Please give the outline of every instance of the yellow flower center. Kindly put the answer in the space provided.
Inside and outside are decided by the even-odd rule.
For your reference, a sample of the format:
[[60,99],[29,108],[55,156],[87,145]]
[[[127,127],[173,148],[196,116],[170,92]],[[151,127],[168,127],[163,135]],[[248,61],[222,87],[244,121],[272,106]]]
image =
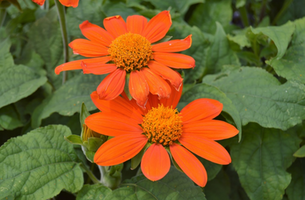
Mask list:
[[145,135],[147,136],[150,142],[162,144],[163,146],[170,145],[174,142],[178,140],[182,134],[182,122],[181,118],[182,118],[177,110],[178,109],[174,109],[167,107],[162,106],[164,105],[159,105],[158,108],[153,108],[145,115],[143,119],[143,123],[141,125]]
[[152,59],[152,50],[151,43],[144,37],[138,34],[131,33],[127,33],[118,37],[114,40],[112,42],[108,51],[109,52],[113,62],[120,68],[124,69],[126,72],[130,72],[136,70],[138,70],[145,66],[147,66],[148,62]]

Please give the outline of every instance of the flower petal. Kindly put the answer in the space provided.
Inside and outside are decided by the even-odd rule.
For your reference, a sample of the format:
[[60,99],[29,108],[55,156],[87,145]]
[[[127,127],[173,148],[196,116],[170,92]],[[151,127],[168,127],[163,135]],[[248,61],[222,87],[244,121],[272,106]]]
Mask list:
[[97,93],[98,93],[100,98],[106,100],[111,100],[115,98],[121,94],[123,92],[125,84],[125,78],[126,74],[125,70],[120,69],[116,69],[116,70],[108,75],[100,84],[97,88]]
[[93,74],[98,75],[107,74],[112,72],[116,70],[117,68],[118,67],[114,64],[109,64],[95,63],[89,64],[91,63],[86,63],[82,62],[81,65],[83,69],[83,73],[86,74],[92,73]]
[[105,112],[99,112],[93,114],[89,116],[85,119],[85,124],[92,130],[96,132],[104,135],[115,136],[130,134],[137,135],[142,134],[143,132],[142,128],[139,126],[135,120],[124,115]]
[[199,135],[212,140],[221,140],[225,139],[230,138],[238,134],[239,131],[232,125],[223,121],[215,120],[204,121],[198,120],[200,121],[193,121],[183,124],[183,133],[189,135]]
[[152,144],[143,155],[141,163],[141,169],[143,173],[148,179],[152,181],[156,181],[161,179],[167,174],[170,169],[171,164],[170,163],[170,159],[168,154],[165,148],[160,144]]
[[168,53],[158,52],[154,52],[153,55],[154,60],[167,66],[169,66],[172,68],[181,69],[185,69],[194,68],[195,66],[195,59],[190,56],[178,53]]
[[32,0],[33,2],[41,6],[45,3],[45,0]]
[[126,24],[127,22],[127,28],[129,32],[139,34],[141,35],[147,23],[147,19],[145,17],[138,15],[135,15],[127,17]]
[[147,103],[149,91],[149,87],[146,81],[144,76],[141,76],[141,73],[137,71],[132,71],[130,74],[129,85],[129,89],[131,96],[135,99],[137,103],[140,107],[145,108],[146,103]]
[[143,149],[147,142],[147,137],[143,135],[137,135],[127,134],[129,135],[124,135],[113,138],[103,144],[97,151],[94,157],[94,162],[99,165],[104,166],[111,166],[119,164],[124,162],[130,159],[136,155]]
[[207,182],[207,173],[204,167],[200,161],[191,153],[187,150],[181,146],[175,143],[174,144],[170,146],[170,151],[173,158],[185,174],[198,185],[201,187],[205,186]]
[[192,41],[191,35],[190,35],[185,38],[186,39],[181,39],[173,40],[152,45],[152,49],[153,51],[162,52],[178,52],[183,51],[191,47]]
[[183,89],[183,85],[181,85],[180,89],[178,90],[180,91],[178,91],[171,86],[171,94],[169,98],[166,98],[160,99],[160,103],[164,105],[165,106],[169,107],[176,108],[179,102]]
[[108,112],[106,113],[113,112],[118,113],[124,115],[133,119],[137,121],[137,124],[141,124],[142,122],[142,112],[138,112],[139,110],[135,108],[131,105],[130,104],[129,100],[126,100],[120,96],[110,101],[100,99],[96,91],[93,91],[90,96],[93,102],[98,109],[104,112]]
[[78,6],[79,0],[59,0],[62,5],[69,7],[71,6],[75,8]]
[[169,98],[171,93],[171,89],[168,83],[159,76],[152,72],[150,69],[146,68],[142,68],[142,70],[138,72],[141,73],[140,76],[144,76],[147,83],[149,87],[149,89],[151,93],[159,96],[159,98]]
[[179,142],[188,149],[194,153],[210,161],[218,164],[222,164],[222,165],[231,163],[231,158],[229,154],[223,146],[222,146],[218,143],[212,140],[203,137],[199,135],[194,135],[184,134],[179,138]]
[[183,124],[185,124],[191,121],[202,120],[210,120],[214,118],[220,114],[222,110],[223,106],[219,101],[212,99],[202,98],[200,99],[194,100],[181,110],[181,112]]
[[74,50],[72,51],[76,54],[79,54],[86,57],[95,57],[108,55],[108,48],[98,43],[94,42],[84,39],[77,39],[73,41],[68,45]]
[[164,37],[168,31],[172,23],[171,17],[169,11],[162,11],[151,19],[147,24],[144,29],[143,34],[143,36],[147,38],[151,43],[158,41]]
[[173,70],[162,64],[155,61],[150,61],[148,64],[148,66],[152,72],[160,76],[164,79],[169,80],[171,84],[175,87],[176,90],[180,90],[179,89],[182,84],[183,79],[182,79],[180,74],[177,72]]
[[105,30],[99,26],[91,23],[87,20],[80,24],[79,26],[82,33],[85,37],[94,42],[101,43],[101,44],[109,47],[109,46],[114,39],[114,37],[109,33]]
[[109,57],[98,57],[100,58],[85,59],[72,61],[67,63],[64,63],[60,65],[55,68],[55,72],[57,75],[61,73],[59,72],[73,70],[82,69],[82,67],[81,63],[83,62],[87,64],[96,63],[103,64],[109,61]]
[[117,37],[128,32],[126,24],[124,20],[121,16],[117,15],[115,16],[109,17],[104,19],[103,23],[105,28],[110,34],[116,38]]

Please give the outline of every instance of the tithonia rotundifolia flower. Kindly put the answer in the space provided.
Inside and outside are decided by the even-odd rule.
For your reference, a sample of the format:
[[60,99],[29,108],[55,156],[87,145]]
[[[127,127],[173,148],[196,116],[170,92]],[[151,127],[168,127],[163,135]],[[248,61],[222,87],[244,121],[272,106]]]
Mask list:
[[[78,6],[79,0],[59,0],[60,3],[65,6],[70,7],[70,6],[74,7],[74,8]],[[45,3],[45,0],[31,0],[35,3],[36,3],[41,6]]]
[[[195,60],[190,56],[175,52],[183,51],[190,48],[192,41],[190,35],[184,39],[179,39],[156,43],[165,37],[172,23],[169,11],[162,11],[149,21],[145,17],[137,15],[129,16],[125,22],[121,16],[116,16],[105,18],[103,22],[105,29],[86,21],[80,25],[80,30],[87,39],[76,39],[69,44],[75,54],[79,54],[85,57],[93,57],[95,58],[78,60],[66,63],[56,67],[55,73],[58,74],[62,71],[82,69],[85,74],[90,73],[98,75],[110,73],[97,87],[97,93],[100,98],[106,100],[110,100],[114,99],[122,93],[126,84],[129,93],[136,101],[138,105],[144,108],[148,99],[149,93],[160,96],[158,98],[168,98],[171,93],[171,88],[167,81],[178,91],[182,83],[182,79],[179,73],[172,69],[186,69],[195,67]],[[129,80],[127,84],[125,79]]]
[[91,129],[99,133],[113,137],[102,145],[97,151],[94,157],[94,162],[99,165],[104,166],[110,166],[119,164],[133,158],[144,148],[148,146],[141,160],[141,169],[144,175],[150,180],[155,181],[162,179],[168,172],[171,165],[169,153],[184,173],[198,185],[204,187],[207,181],[207,174],[205,169],[201,162],[196,158],[195,154],[212,162],[223,165],[228,165],[231,161],[231,157],[224,147],[215,141],[229,138],[238,134],[238,130],[232,125],[223,121],[213,119],[221,113],[223,106],[219,101],[211,99],[203,98],[195,100],[185,107],[179,112],[176,108],[181,95],[182,87],[179,91],[173,90],[169,98],[158,99],[158,96],[150,94],[146,110],[141,109],[134,100],[129,101],[126,95],[120,96],[111,101],[106,101],[99,98],[96,91],[91,94],[91,98],[98,109],[102,111],[88,116],[85,120],[85,124]]

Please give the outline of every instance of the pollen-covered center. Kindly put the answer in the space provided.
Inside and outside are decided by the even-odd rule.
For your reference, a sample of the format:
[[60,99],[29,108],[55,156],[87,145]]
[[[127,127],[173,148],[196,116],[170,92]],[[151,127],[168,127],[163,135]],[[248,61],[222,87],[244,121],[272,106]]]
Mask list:
[[143,123],[141,125],[143,129],[144,133],[148,138],[150,142],[162,144],[163,146],[170,145],[174,142],[178,140],[182,134],[182,122],[181,118],[182,118],[177,110],[178,109],[174,109],[167,107],[162,106],[164,105],[159,105],[158,108],[153,108],[145,115],[143,119]]
[[151,43],[144,37],[138,34],[131,33],[127,33],[118,37],[114,40],[112,42],[108,51],[109,52],[113,62],[120,68],[124,69],[126,72],[130,72],[136,70],[138,70],[144,66],[146,66],[151,58],[152,60],[152,50]]

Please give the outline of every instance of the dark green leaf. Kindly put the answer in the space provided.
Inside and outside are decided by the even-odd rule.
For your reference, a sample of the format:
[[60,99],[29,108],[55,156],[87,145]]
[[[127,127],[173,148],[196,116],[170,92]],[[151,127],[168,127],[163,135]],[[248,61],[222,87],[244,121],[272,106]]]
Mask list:
[[11,139],[0,148],[0,169],[1,173],[0,184],[1,191],[0,198],[3,198],[13,194],[15,200],[24,199],[48,199],[58,194],[61,190],[65,189],[71,192],[76,192],[81,189],[83,182],[83,173],[77,162],[77,156],[74,151],[73,146],[64,140],[64,136],[67,136],[71,134],[70,130],[64,126],[58,125],[56,126],[49,126],[42,128],[36,129],[23,136]]
[[290,184],[287,189],[286,192],[289,198],[289,200],[305,200],[305,159],[303,158],[301,159],[297,159],[293,164],[288,170],[292,175],[292,179]]
[[256,124],[250,124],[243,130],[243,137],[241,142],[232,146],[231,147],[232,164],[237,171],[241,183],[251,200],[272,199],[277,200],[281,200],[285,191],[291,180],[291,176],[285,171],[292,163],[294,159],[292,155],[299,146],[300,140],[294,130],[286,132],[276,129],[265,129]]
[[296,151],[293,155],[293,156],[298,157],[305,157],[305,145],[304,145]]
[[95,185],[84,185],[84,187],[79,191],[77,195],[76,200],[104,200],[107,195],[111,195],[112,191],[109,188],[102,185],[97,184]]
[[23,126],[23,124],[20,119],[20,117],[16,109],[15,109],[13,104],[6,106],[0,109],[0,127],[8,130],[12,130],[18,127]]
[[72,116],[74,113],[79,112],[79,108],[82,103],[84,103],[88,106],[88,110],[93,110],[96,108],[93,103],[89,95],[95,90],[102,80],[104,76],[92,75],[85,74],[81,74],[76,76],[69,80],[62,86],[50,96],[43,101],[35,110],[32,117],[32,127],[38,127],[43,119],[51,115],[52,113],[57,112],[62,115],[68,116]]
[[206,188],[205,186],[204,191],[208,200],[230,200],[229,196],[230,190],[230,181],[227,175],[222,171],[219,172],[221,173],[218,173],[217,177],[207,183]]
[[243,126],[250,122],[256,122],[265,127],[272,128],[278,128],[284,130],[289,128],[301,122],[305,117],[305,86],[294,82],[288,82],[282,85],[280,83],[276,78],[262,69],[258,68],[243,67],[238,70],[232,70],[225,73],[220,78],[210,81],[207,76],[202,81],[215,86],[225,93],[235,106],[239,112]]

